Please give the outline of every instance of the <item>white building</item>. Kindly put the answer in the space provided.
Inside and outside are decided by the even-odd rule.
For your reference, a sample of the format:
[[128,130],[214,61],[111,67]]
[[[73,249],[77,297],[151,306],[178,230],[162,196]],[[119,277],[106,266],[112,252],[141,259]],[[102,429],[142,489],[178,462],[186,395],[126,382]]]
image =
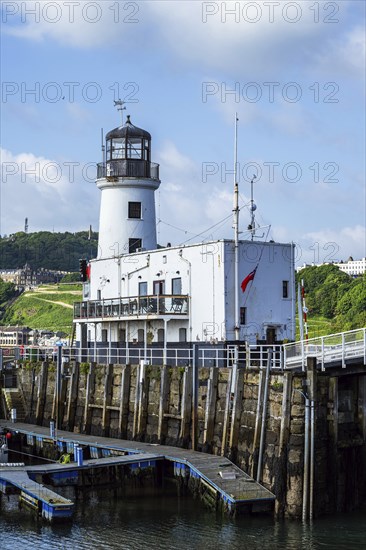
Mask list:
[[351,256],[348,261],[334,264],[342,271],[353,277],[357,276],[362,275],[366,272],[366,257],[359,260],[354,260]]
[[106,135],[106,160],[98,166],[97,185],[102,191],[100,217],[98,257],[90,262],[84,273],[84,285],[83,302],[75,304],[74,320],[77,326],[77,339],[83,348],[90,347],[128,348],[132,346],[179,346],[199,341],[222,345],[235,342],[236,317],[239,321],[238,330],[240,341],[273,343],[295,338],[295,302],[294,245],[271,242],[239,241],[238,279],[239,285],[247,279],[246,290],[239,289],[238,312],[235,316],[235,268],[233,240],[220,240],[186,246],[157,248],[156,236],[154,192],[160,185],[158,165],[150,163],[151,135],[132,125],[128,117],[125,125]]
[[306,264],[306,263],[301,266],[296,268],[296,271],[299,272],[307,267],[319,267],[323,265],[333,265],[337,267],[342,271],[353,277],[356,277],[362,275],[366,272],[366,257],[359,260],[354,260],[351,256],[346,262],[340,261],[342,262],[328,262],[316,264],[312,263],[313,264]]

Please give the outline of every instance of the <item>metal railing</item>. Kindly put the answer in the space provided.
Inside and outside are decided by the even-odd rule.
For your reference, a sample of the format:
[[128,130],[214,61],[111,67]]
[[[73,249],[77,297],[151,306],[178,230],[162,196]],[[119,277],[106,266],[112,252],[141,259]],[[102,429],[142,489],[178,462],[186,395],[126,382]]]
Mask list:
[[[268,352],[272,349],[272,359],[271,370],[276,371],[288,369],[300,369],[305,370],[308,357],[315,357],[322,370],[334,366],[346,367],[348,362],[352,360],[361,360],[366,367],[366,328],[355,330],[282,345],[227,345],[219,343],[202,342],[194,345],[184,344],[175,347],[158,343],[152,345],[136,340],[131,342],[115,343],[91,342],[87,348],[62,346],[62,360],[64,364],[70,361],[89,362],[104,364],[138,364],[143,361],[150,365],[159,366],[166,365],[174,367],[179,367],[192,365],[195,358],[194,353],[196,353],[198,367],[213,368],[211,367],[229,368],[233,366],[236,359],[236,353],[239,367],[266,368],[268,359]],[[57,347],[21,346],[15,352],[15,356],[22,362],[34,363],[44,361],[56,361],[57,355]],[[107,303],[106,317],[113,314],[113,309],[109,310]]]
[[108,177],[126,177],[147,178],[159,181],[159,164],[142,160],[130,159],[123,160],[114,160],[109,162],[97,164],[97,178]]
[[305,370],[307,357],[316,357],[323,371],[328,366],[335,363],[341,364],[342,368],[345,368],[347,360],[356,359],[363,359],[364,366],[366,363],[366,328],[356,329],[356,330],[324,336],[287,344],[284,345],[284,369],[295,369],[300,367]]
[[[65,365],[71,361],[76,361],[88,363],[93,362],[101,364],[140,364],[141,360],[147,364],[155,366],[167,365],[173,367],[189,366],[193,364],[195,352],[193,346],[189,347],[149,346],[145,346],[143,342],[130,342],[128,346],[111,345],[100,343],[84,348],[62,346],[62,361]],[[262,368],[266,367],[268,358],[268,350],[272,349],[272,370],[279,370],[283,368],[283,349],[281,345],[263,345],[259,346],[249,346],[238,349],[237,358],[239,367],[247,367]],[[209,343],[204,343],[197,348],[197,363],[199,368],[231,368],[234,364],[236,356],[236,346],[218,347]],[[44,361],[57,361],[57,347],[48,347],[28,346],[21,349],[20,362],[32,363]]]
[[155,315],[188,315],[188,295],[163,295],[159,296],[155,295],[153,296],[140,296],[124,298],[120,298],[91,301],[87,301],[74,303],[74,320],[87,319],[101,319],[112,318],[137,317]]

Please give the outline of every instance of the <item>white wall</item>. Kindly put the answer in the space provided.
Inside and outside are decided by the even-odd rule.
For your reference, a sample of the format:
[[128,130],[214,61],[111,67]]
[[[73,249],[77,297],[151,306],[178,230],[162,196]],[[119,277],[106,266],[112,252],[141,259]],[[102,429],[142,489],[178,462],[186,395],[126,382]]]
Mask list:
[[[98,258],[107,258],[113,255],[128,254],[129,238],[142,238],[142,247],[148,250],[156,249],[156,226],[154,192],[161,184],[157,180],[120,178],[115,182],[102,178],[97,181],[97,185],[102,191],[101,195],[98,252]],[[128,202],[141,202],[142,208],[141,219],[128,219]]]
[[[251,341],[266,338],[266,326],[276,328],[276,336],[278,340],[286,339],[294,339],[295,335],[295,306],[296,302],[294,268],[294,244],[267,243],[247,241],[239,243],[239,287],[244,278],[257,267],[256,273],[253,281],[249,282],[244,293],[239,289],[239,307],[246,307],[246,325],[240,327],[240,335],[241,339],[247,338]],[[234,247],[232,242],[226,241],[225,246],[226,302],[226,339],[234,339]],[[282,298],[282,281],[288,281],[288,298]]]
[[[106,259],[96,259],[91,262],[91,281],[88,299],[94,300],[98,299],[98,290],[102,299],[138,296],[140,282],[147,282],[149,295],[153,295],[153,281],[165,280],[165,294],[172,294],[172,279],[180,277],[182,281],[182,295],[190,295],[189,317],[182,319],[171,318],[168,323],[167,340],[175,342],[179,340],[179,328],[186,328],[188,341],[234,340],[234,258],[232,241],[217,241],[190,246],[167,248]],[[293,246],[289,244],[267,243],[244,241],[239,245],[239,284],[258,265],[255,279],[248,286],[244,294],[239,289],[240,305],[247,308],[247,326],[242,326],[240,332],[242,339],[264,339],[267,325],[276,328],[277,339],[294,339],[295,288],[294,275]],[[143,328],[145,321],[130,320],[128,324],[132,339],[138,328]],[[148,330],[153,331],[155,342],[158,328],[163,328],[162,320],[149,320]],[[289,280],[289,299],[282,298],[282,280]],[[117,336],[117,323],[113,327]],[[124,327],[122,321],[119,326]]]

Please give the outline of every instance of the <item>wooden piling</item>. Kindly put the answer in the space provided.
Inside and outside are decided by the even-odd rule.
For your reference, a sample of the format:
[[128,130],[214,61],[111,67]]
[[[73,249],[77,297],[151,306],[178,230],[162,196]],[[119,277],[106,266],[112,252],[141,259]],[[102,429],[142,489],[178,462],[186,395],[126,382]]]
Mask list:
[[141,368],[140,364],[136,367],[135,374],[135,389],[134,404],[133,423],[132,436],[133,440],[136,437],[138,428],[139,405],[140,381],[140,368]]
[[182,391],[181,412],[181,424],[179,437],[183,444],[183,445],[188,444],[190,433],[191,418],[192,408],[192,367],[186,366],[183,375],[183,387]]
[[254,477],[257,468],[260,438],[261,429],[262,421],[263,401],[264,373],[261,368],[259,375],[259,381],[257,402],[257,406],[255,423],[255,427],[251,457],[252,464],[251,465],[251,476]]
[[75,420],[77,404],[78,387],[79,383],[80,364],[76,361],[73,365],[70,380],[67,409],[66,418],[67,430],[74,431]]
[[129,410],[129,397],[130,391],[131,369],[131,365],[126,365],[122,368],[121,379],[120,397],[119,420],[119,438],[127,438],[127,430]]
[[238,444],[239,433],[241,414],[243,406],[244,378],[244,368],[238,368],[236,377],[234,394],[232,411],[231,416],[231,427],[229,437],[229,447],[231,453],[236,453]]
[[84,425],[83,430],[85,434],[90,434],[92,417],[91,399],[94,392],[95,386],[95,362],[91,362],[89,367],[89,371],[87,376],[86,391],[85,405],[84,412]]
[[45,404],[46,400],[46,393],[48,373],[48,364],[45,360],[42,364],[40,372],[38,376],[37,404],[36,409],[36,425],[42,425],[43,421]]
[[112,399],[112,392],[113,368],[113,364],[107,364],[105,372],[104,384],[103,399],[102,422],[102,436],[106,437],[109,435],[110,421],[110,407]]
[[283,517],[285,511],[287,484],[287,464],[288,448],[290,433],[291,409],[292,381],[294,375],[290,372],[285,372],[283,376],[283,386],[282,405],[279,446],[278,453],[278,461],[277,474],[278,478],[275,483],[277,487],[275,491],[276,495],[275,512],[278,517]]
[[138,410],[137,431],[137,435],[141,440],[145,433],[147,422],[148,391],[149,389],[149,378],[147,370],[146,365],[142,365],[140,368],[140,384],[139,397]]
[[167,419],[165,415],[168,413],[169,407],[169,381],[170,383],[169,369],[167,366],[163,366],[161,370],[160,395],[159,408],[158,431],[157,435],[159,443],[164,444],[166,434],[167,426]]
[[214,425],[215,415],[217,396],[218,376],[219,372],[218,368],[212,367],[210,371],[208,382],[206,405],[204,427],[203,444],[212,447],[214,431]]
[[232,403],[233,396],[231,391],[232,379],[233,374],[234,370],[232,367],[229,371],[228,376],[227,386],[225,407],[223,429],[222,440],[221,455],[224,456],[226,452],[231,425],[231,421]]
[[60,392],[59,415],[60,413],[59,424],[60,428],[64,427],[63,426],[64,414],[65,416],[66,400],[68,383],[68,379],[65,375],[65,364],[62,364],[61,369],[61,383]]

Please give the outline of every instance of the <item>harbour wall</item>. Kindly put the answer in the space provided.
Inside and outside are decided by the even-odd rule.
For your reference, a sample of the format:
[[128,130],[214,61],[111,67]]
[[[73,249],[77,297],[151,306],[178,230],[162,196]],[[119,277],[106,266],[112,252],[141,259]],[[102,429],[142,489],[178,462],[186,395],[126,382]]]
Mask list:
[[276,512],[278,516],[301,517],[306,506],[314,517],[322,514],[353,509],[366,500],[366,376],[355,371],[351,374],[342,373],[332,376],[317,372],[316,365],[311,359],[306,372],[267,372],[254,367],[239,368],[236,377],[232,368],[199,368],[196,377],[193,367],[164,367],[145,365],[107,365],[71,363],[64,367],[60,390],[60,403],[56,401],[56,370],[54,364],[27,364],[18,369],[18,386],[22,393],[28,422],[46,426],[58,415],[60,428],[76,432],[185,447],[226,456],[276,495]]

